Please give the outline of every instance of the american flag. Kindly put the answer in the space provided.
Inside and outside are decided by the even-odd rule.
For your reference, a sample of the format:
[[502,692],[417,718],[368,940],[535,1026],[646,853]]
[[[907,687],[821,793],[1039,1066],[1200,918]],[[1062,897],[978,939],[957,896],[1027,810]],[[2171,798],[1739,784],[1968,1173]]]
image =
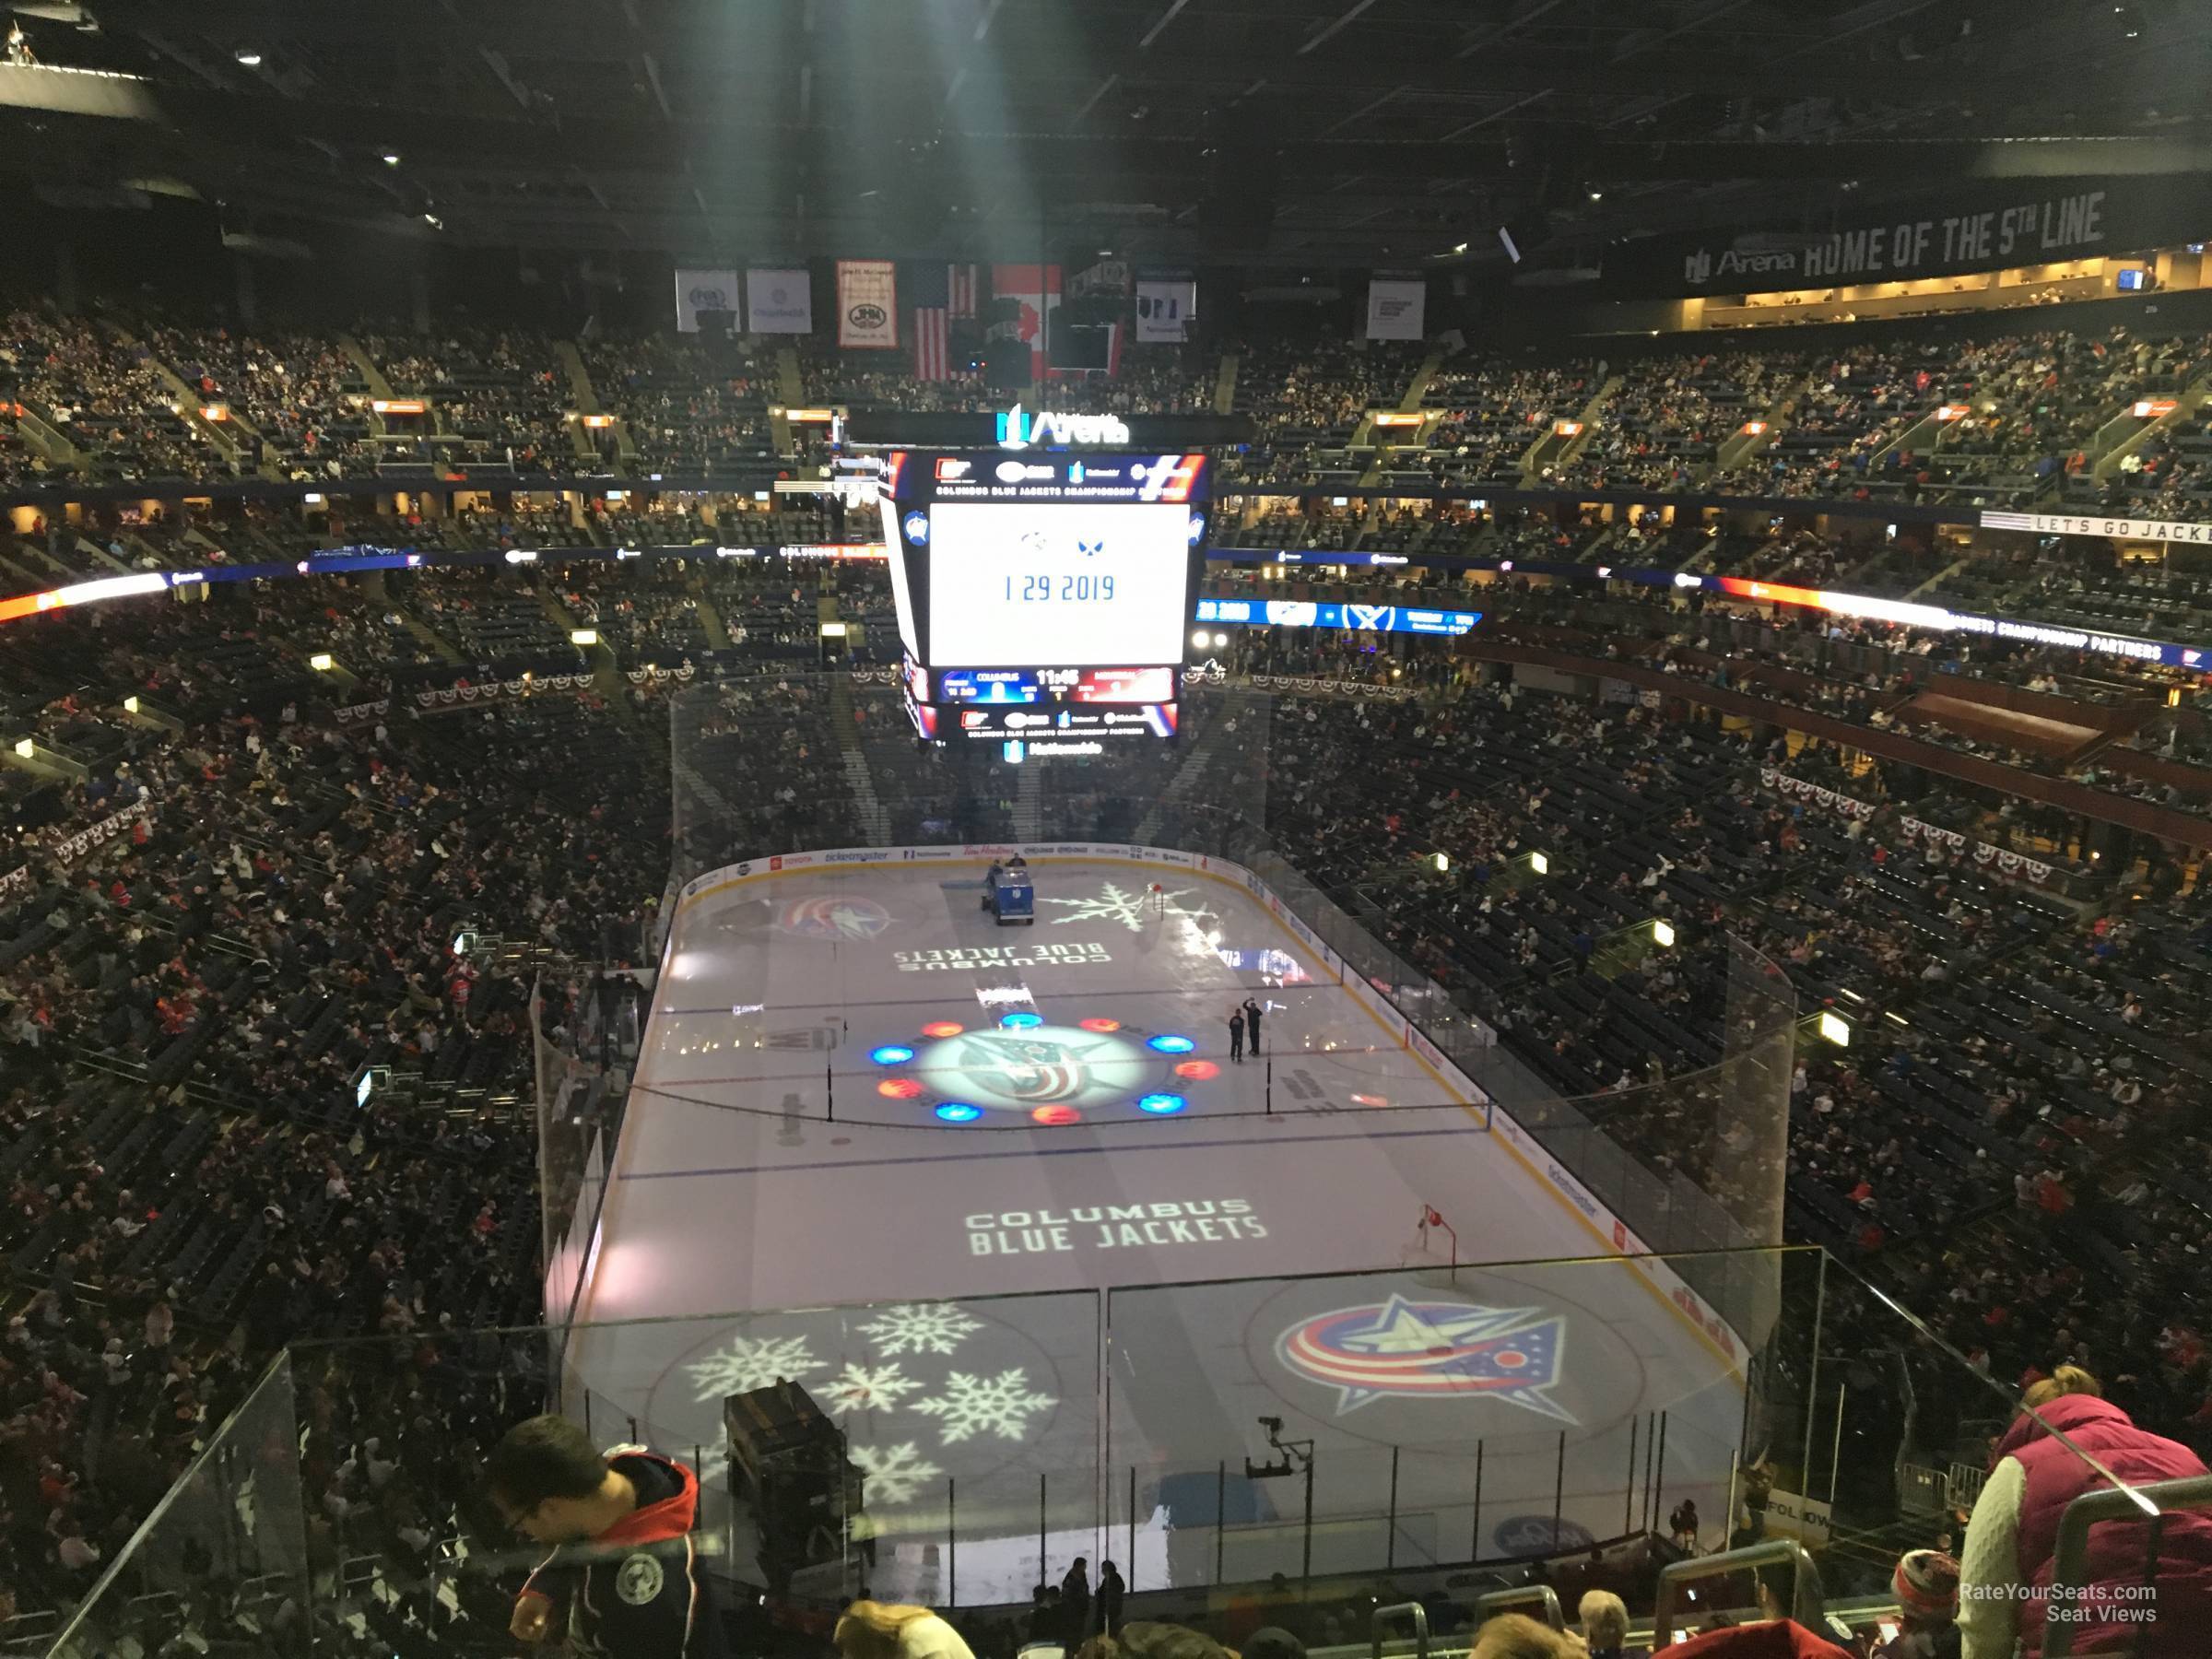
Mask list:
[[914,376],[920,381],[951,380],[965,365],[955,370],[949,346],[950,320],[976,316],[977,266],[971,265],[926,265],[916,267],[909,276],[909,290],[913,296]]

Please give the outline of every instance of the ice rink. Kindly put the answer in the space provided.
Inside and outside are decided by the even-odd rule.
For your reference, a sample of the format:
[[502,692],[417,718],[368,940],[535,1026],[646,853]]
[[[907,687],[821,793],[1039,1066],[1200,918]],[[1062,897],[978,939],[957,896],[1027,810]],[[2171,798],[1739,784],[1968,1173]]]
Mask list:
[[[1651,1464],[1664,1413],[1663,1498],[1720,1507],[1743,1406],[1737,1365],[1636,1269],[1601,1256],[1612,1246],[1262,901],[1222,875],[1110,859],[1035,858],[1035,924],[1001,926],[979,907],[984,860],[782,870],[766,860],[690,895],[680,907],[620,1140],[569,1361],[575,1375],[666,1444],[717,1444],[723,1395],[791,1376],[841,1417],[868,1476],[869,1518],[882,1532],[875,1588],[970,1604],[1026,1596],[1036,1569],[1041,1474],[1053,1559],[1107,1548],[1139,1589],[1254,1571],[1297,1571],[1300,1480],[1244,1481],[1242,1459],[1267,1457],[1258,1417],[1315,1443],[1315,1568],[1375,1560],[1394,1482],[1401,1563],[1510,1551],[1554,1511],[1597,1538],[1624,1532],[1623,1485]],[[1231,1062],[1227,1019],[1248,997],[1264,1005],[1261,1056]],[[1455,1225],[1464,1259],[1497,1265],[1450,1271],[1442,1236],[1416,1233],[1426,1204]],[[959,1583],[941,1549],[957,1529]]]

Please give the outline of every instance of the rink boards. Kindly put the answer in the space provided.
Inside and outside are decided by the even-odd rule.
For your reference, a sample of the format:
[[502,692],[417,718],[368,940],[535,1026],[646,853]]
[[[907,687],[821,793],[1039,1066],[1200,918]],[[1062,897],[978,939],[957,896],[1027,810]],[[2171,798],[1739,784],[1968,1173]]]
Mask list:
[[[1256,1418],[1283,1417],[1286,1437],[1315,1441],[1315,1507],[1346,1559],[1370,1556],[1394,1483],[1401,1559],[1494,1554],[1553,1512],[1599,1538],[1623,1531],[1623,1483],[1665,1418],[1674,1470],[1662,1489],[1720,1504],[1742,1414],[1741,1341],[1641,1244],[1244,869],[1178,852],[1058,844],[1024,849],[1037,885],[1034,925],[1001,927],[979,905],[982,871],[1012,848],[865,849],[770,858],[701,877],[680,898],[583,1296],[569,1363],[581,1384],[668,1443],[715,1441],[723,1394],[793,1375],[841,1418],[870,1478],[869,1514],[907,1591],[979,1602],[1034,1582],[1040,1474],[1050,1532],[1125,1531],[1135,1475],[1139,1571],[1194,1583],[1215,1552],[1277,1568],[1300,1482],[1244,1482],[1243,1458],[1268,1456]],[[1265,1005],[1262,1057],[1230,1060],[1226,1015],[1248,996]],[[959,1585],[925,1583],[922,1542],[950,1527],[960,1534]],[[1442,1235],[1417,1230],[1430,1204],[1457,1228],[1461,1255],[1502,1266],[1449,1268]]]

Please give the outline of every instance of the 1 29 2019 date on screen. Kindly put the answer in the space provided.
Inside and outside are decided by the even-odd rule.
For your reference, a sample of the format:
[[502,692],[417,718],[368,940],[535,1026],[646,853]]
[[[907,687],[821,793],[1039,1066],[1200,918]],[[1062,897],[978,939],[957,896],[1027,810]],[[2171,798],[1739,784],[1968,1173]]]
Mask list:
[[1053,576],[1035,575],[1016,576],[1006,576],[1004,599],[1011,603],[1111,603],[1115,597],[1115,579],[1111,575],[1080,574]]

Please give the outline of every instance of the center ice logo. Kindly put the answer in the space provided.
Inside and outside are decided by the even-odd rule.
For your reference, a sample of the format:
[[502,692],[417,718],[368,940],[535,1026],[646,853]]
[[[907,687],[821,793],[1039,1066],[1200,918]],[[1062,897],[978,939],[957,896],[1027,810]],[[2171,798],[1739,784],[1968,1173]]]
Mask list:
[[1277,1359],[1295,1375],[1337,1389],[1336,1415],[1343,1416],[1384,1396],[1436,1398],[1489,1396],[1571,1425],[1578,1420],[1547,1393],[1559,1381],[1565,1320],[1560,1316],[1538,1317],[1536,1309],[1502,1309],[1454,1302],[1414,1302],[1394,1293],[1387,1302],[1338,1310],[1312,1316],[1285,1330],[1277,1339]]
[[1041,1027],[1024,1031],[967,1031],[936,1043],[920,1057],[916,1068],[935,1090],[982,1105],[1026,1111],[1044,1105],[1079,1105],[1095,1100],[1140,1093],[1148,1069],[1133,1047],[1115,1037],[1065,1028]]

